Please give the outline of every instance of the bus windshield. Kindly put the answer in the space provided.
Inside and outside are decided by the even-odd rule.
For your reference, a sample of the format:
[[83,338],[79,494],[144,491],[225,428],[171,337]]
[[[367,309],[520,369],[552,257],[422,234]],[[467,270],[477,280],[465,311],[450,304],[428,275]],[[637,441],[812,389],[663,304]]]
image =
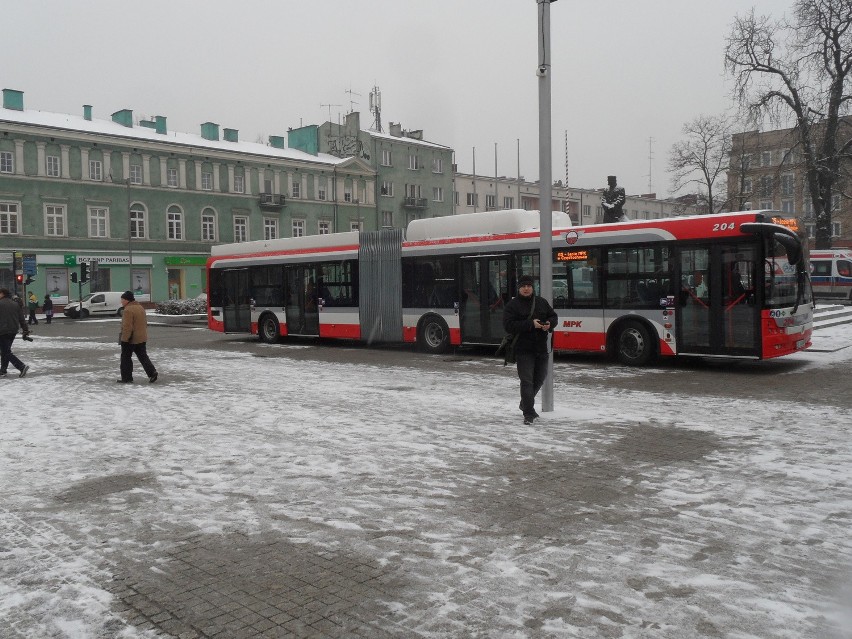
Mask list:
[[765,307],[773,308],[795,306],[802,303],[811,303],[811,296],[810,287],[805,284],[807,277],[801,264],[791,264],[788,257],[788,247],[783,245],[773,236],[768,236],[765,267]]

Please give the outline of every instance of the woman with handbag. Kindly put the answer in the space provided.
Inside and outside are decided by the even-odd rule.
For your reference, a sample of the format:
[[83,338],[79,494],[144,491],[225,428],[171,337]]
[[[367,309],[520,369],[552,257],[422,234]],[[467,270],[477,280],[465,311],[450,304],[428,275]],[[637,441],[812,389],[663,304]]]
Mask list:
[[532,275],[523,275],[518,279],[519,294],[504,307],[503,323],[505,331],[517,337],[513,349],[520,381],[520,389],[521,401],[519,407],[524,414],[524,424],[531,424],[539,416],[535,409],[535,398],[543,385],[547,374],[549,354],[548,334],[553,331],[558,320],[556,313],[545,299],[535,296]]

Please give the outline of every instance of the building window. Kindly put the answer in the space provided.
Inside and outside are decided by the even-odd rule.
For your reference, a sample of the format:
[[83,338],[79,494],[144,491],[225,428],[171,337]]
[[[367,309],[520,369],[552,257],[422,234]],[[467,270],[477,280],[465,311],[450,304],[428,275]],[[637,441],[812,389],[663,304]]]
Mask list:
[[831,211],[839,211],[841,204],[841,194],[832,194],[832,200]]
[[317,199],[322,201],[326,200],[326,187],[324,186],[318,186],[317,191]]
[[294,198],[301,198],[301,184],[297,181],[292,182],[292,187],[291,196]]
[[382,216],[382,227],[393,227],[393,212],[391,211],[385,210],[381,212]]
[[273,218],[263,218],[264,240],[273,240],[278,238],[278,220]]
[[766,167],[771,166],[771,162],[772,152],[770,151],[762,151],[761,154],[761,166]]
[[584,219],[588,219],[591,215],[591,205],[583,205],[583,212],[582,214]]
[[408,168],[412,170],[417,170],[421,168],[419,157],[415,154],[409,154],[409,161]]
[[55,237],[64,237],[66,233],[66,210],[64,205],[45,205],[45,235]]
[[216,215],[212,208],[206,208],[202,211],[201,220],[201,237],[202,241],[216,242]]
[[831,237],[841,237],[841,222],[831,222]]
[[467,193],[467,199],[466,197],[467,206],[476,206],[478,202],[478,194],[474,193]]
[[60,177],[60,157],[53,155],[49,155],[45,157],[46,165],[46,173],[48,177]]
[[443,187],[433,187],[433,200],[437,202],[443,202],[444,198]]
[[758,197],[771,197],[773,194],[773,180],[772,176],[768,175],[764,175],[759,178],[758,187]]
[[504,209],[513,209],[514,207],[514,198],[510,196],[504,196],[503,201],[503,205]]
[[759,209],[766,210],[770,210],[773,208],[773,204],[771,200],[761,200],[759,204]]
[[213,176],[212,172],[201,172],[201,189],[209,191],[213,189]]
[[13,156],[12,152],[0,152],[0,173],[14,173],[14,167]]
[[305,234],[305,221],[300,219],[293,219],[292,222],[292,237],[303,237]]
[[178,188],[178,170],[175,168],[167,168],[167,187]]
[[794,176],[791,172],[787,174],[782,174],[780,177],[780,195],[783,197],[792,197],[794,194]]
[[432,173],[443,173],[443,160],[440,158],[434,158],[432,161]]
[[808,239],[814,239],[815,237],[815,225],[811,224],[807,224],[805,225],[806,235]]
[[382,166],[392,166],[392,151],[388,149],[382,149]]
[[331,230],[331,225],[329,221],[320,220],[318,223],[318,234],[323,235],[330,234]]
[[794,205],[793,200],[789,199],[781,199],[781,211],[787,213],[792,213],[794,210]]
[[743,193],[748,194],[752,193],[752,178],[748,177],[743,179]]
[[486,194],[485,203],[486,201],[486,209],[491,210],[496,209],[496,203],[497,197],[493,194]]
[[245,193],[244,176],[242,175],[238,175],[234,174],[234,192],[239,193]]
[[346,189],[344,192],[344,202],[352,202],[352,193],[351,189]]
[[453,201],[454,205],[458,206],[459,204],[459,192],[454,190],[453,193]]
[[249,233],[248,218],[244,216],[234,216],[234,242],[246,242],[249,238]]
[[131,184],[138,185],[142,185],[142,166],[137,164],[130,164],[130,180]]
[[94,238],[105,238],[109,237],[109,209],[102,207],[88,207],[89,227],[89,237]]
[[361,231],[362,229],[362,223],[358,220],[353,220],[351,221],[350,222],[350,231]]
[[380,195],[387,197],[392,197],[394,193],[394,187],[393,182],[387,181],[383,181],[380,191]]
[[135,204],[131,206],[130,215],[130,234],[133,239],[145,239],[147,236],[147,222],[145,209],[141,205]]
[[745,154],[741,156],[741,169],[744,171],[750,170],[752,161],[752,154]]
[[95,181],[103,181],[102,162],[99,160],[89,160],[89,176],[90,180]]
[[0,202],[0,235],[17,235],[19,231],[19,211],[17,203],[4,202]]
[[183,225],[182,214],[180,210],[176,205],[169,208],[167,215],[167,239],[172,240],[183,240]]

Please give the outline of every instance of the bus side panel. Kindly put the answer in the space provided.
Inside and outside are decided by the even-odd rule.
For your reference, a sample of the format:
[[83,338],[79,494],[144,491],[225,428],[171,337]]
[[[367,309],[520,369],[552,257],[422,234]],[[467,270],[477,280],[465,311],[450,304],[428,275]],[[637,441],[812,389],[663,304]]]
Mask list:
[[361,329],[359,315],[359,310],[356,308],[337,308],[331,309],[323,307],[319,314],[319,336],[325,338],[329,338],[361,340]]
[[221,310],[217,318],[213,316],[212,312],[208,314],[208,329],[219,332],[224,333],[224,323],[221,318]]
[[416,343],[417,339],[417,331],[419,323],[422,317],[427,314],[434,315],[439,315],[446,323],[449,330],[451,345],[461,345],[461,334],[459,320],[459,316],[451,310],[441,309],[407,308],[403,310],[403,342],[408,343]]

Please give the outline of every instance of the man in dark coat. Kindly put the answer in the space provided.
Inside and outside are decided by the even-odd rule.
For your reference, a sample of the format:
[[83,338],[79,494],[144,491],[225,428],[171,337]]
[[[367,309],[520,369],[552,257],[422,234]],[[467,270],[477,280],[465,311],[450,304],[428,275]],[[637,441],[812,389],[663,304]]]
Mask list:
[[22,331],[24,339],[29,339],[29,329],[22,305],[12,298],[8,289],[0,287],[0,376],[6,376],[9,362],[19,371],[20,377],[24,377],[29,370],[29,366],[20,361],[12,352],[12,345],[19,329]]
[[549,335],[555,328],[558,318],[550,304],[544,299],[534,295],[533,278],[528,275],[523,275],[518,279],[519,295],[511,300],[504,308],[503,325],[507,333],[519,335],[515,347],[517,370],[520,381],[520,389],[521,401],[519,407],[524,414],[524,424],[532,424],[534,419],[540,417],[535,410],[535,398],[544,383],[547,373],[549,354]]

